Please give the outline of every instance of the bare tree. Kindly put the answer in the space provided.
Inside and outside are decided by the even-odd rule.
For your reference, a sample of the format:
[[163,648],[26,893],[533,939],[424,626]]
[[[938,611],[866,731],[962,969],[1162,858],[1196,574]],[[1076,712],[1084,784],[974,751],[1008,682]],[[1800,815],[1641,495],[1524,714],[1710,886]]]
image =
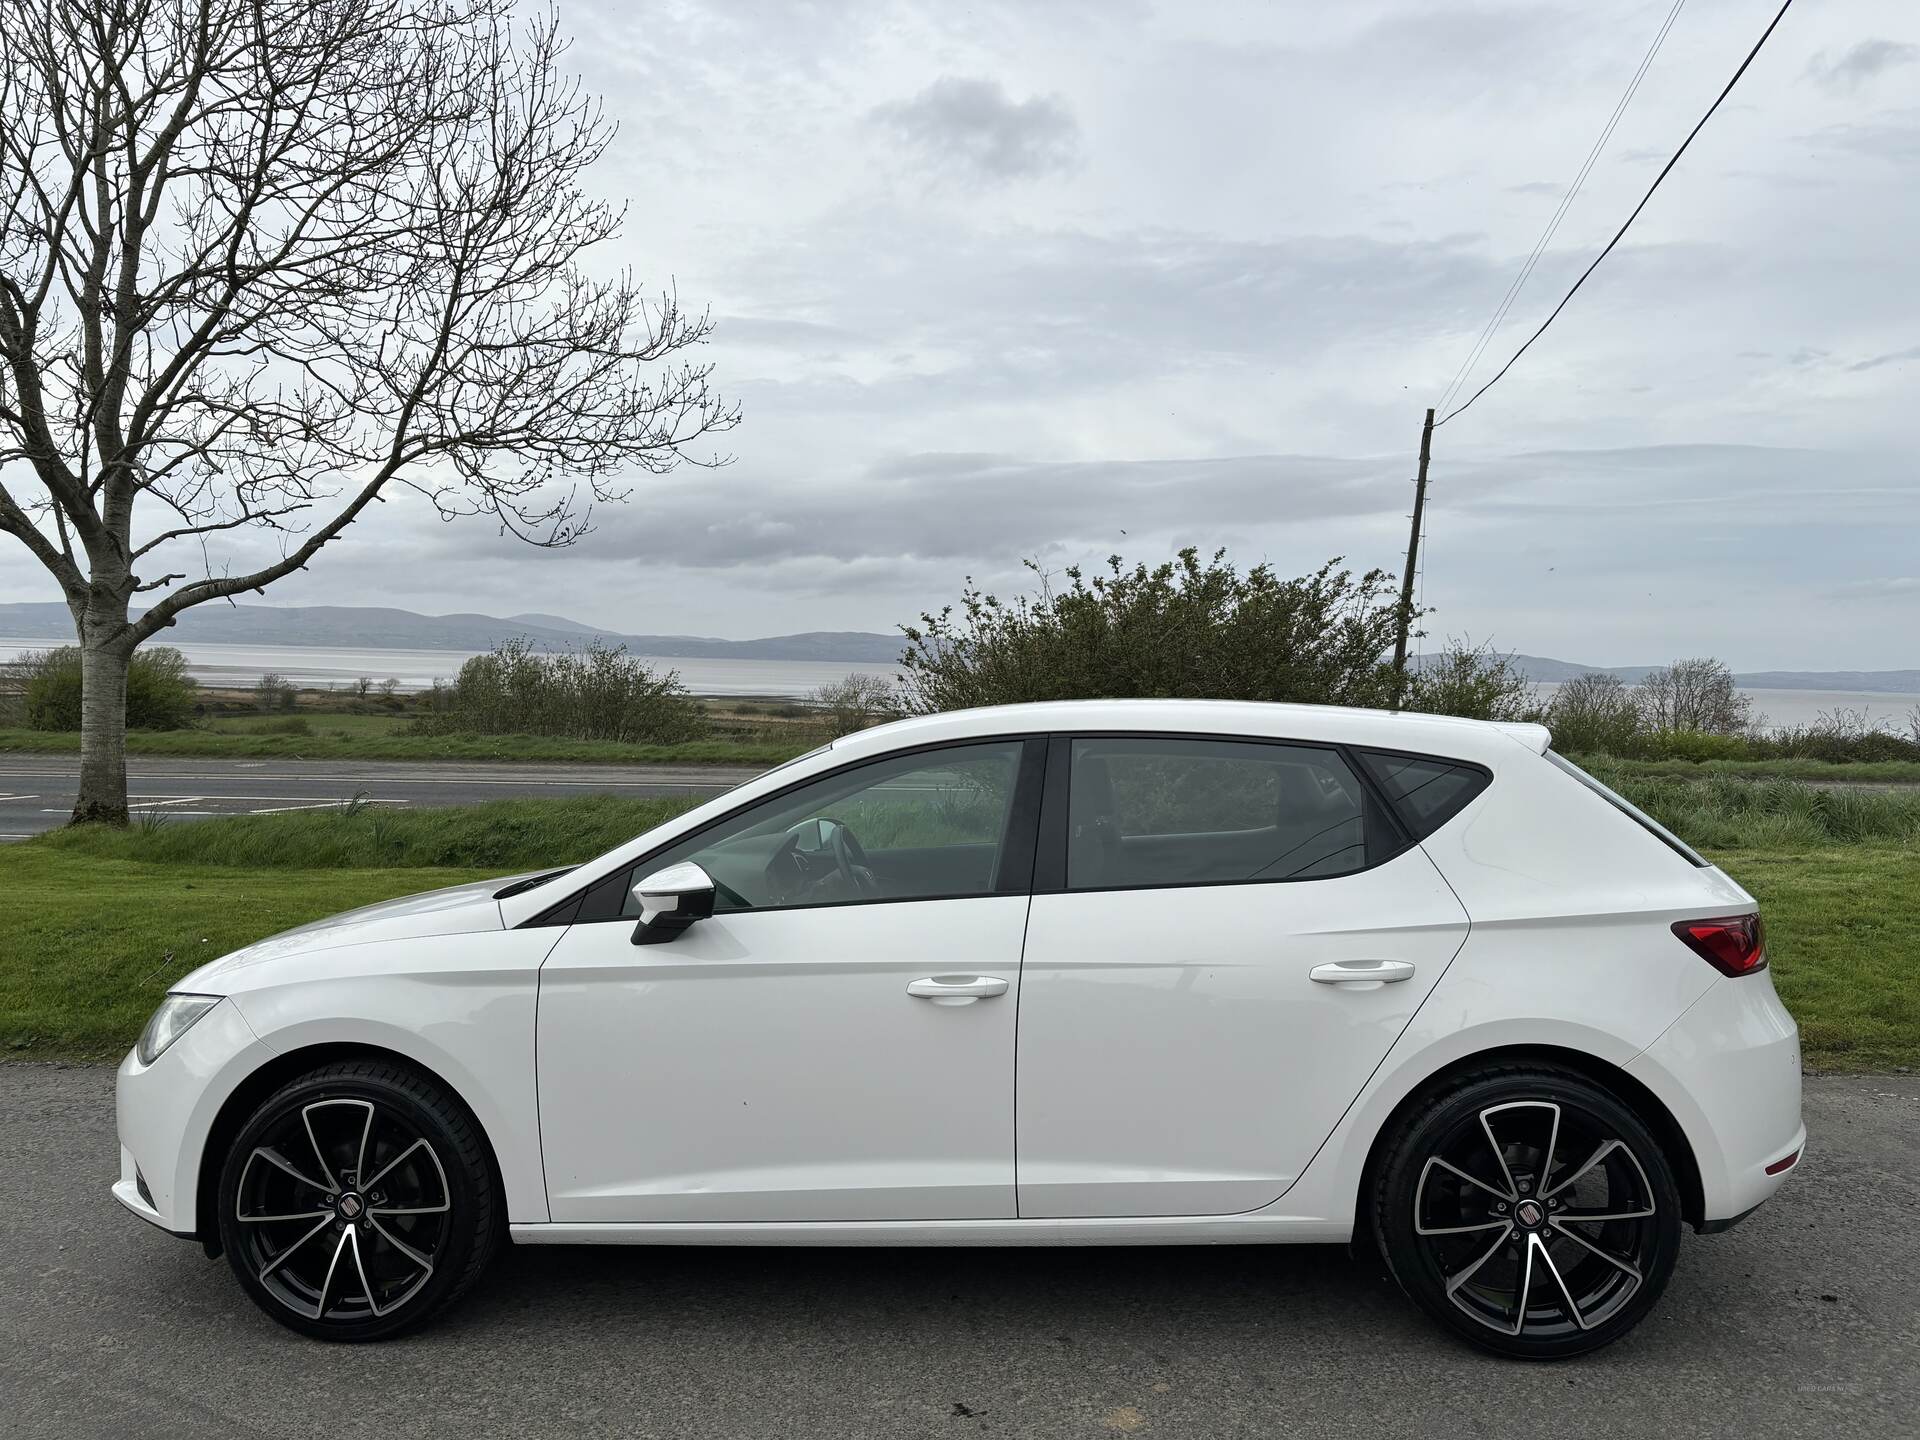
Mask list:
[[558,69],[564,48],[551,15],[522,22],[515,0],[0,0],[0,522],[56,579],[73,616],[84,660],[83,761],[74,819],[125,822],[125,680],[132,651],[193,605],[259,589],[304,566],[377,501],[404,486],[426,497],[443,518],[476,513],[536,545],[565,545],[583,533],[595,502],[623,498],[622,473],[669,470],[696,441],[738,419],[684,352],[708,336],[711,321],[625,275],[590,277],[582,253],[617,234],[623,212],[587,196],[582,177],[613,135],[596,102]]
[[1553,696],[1547,718],[1556,747],[1569,753],[1624,754],[1640,728],[1641,718],[1634,694],[1625,685],[1620,676],[1606,671],[1582,674],[1560,684]]
[[1644,727],[1661,732],[1682,731],[1715,734],[1736,734],[1746,729],[1751,718],[1751,699],[1738,692],[1733,674],[1723,662],[1712,658],[1679,659],[1670,666],[1652,671],[1635,687],[1634,696]]
[[897,686],[884,677],[870,673],[854,672],[837,681],[817,687],[808,698],[823,715],[832,736],[838,738],[899,717],[900,699]]

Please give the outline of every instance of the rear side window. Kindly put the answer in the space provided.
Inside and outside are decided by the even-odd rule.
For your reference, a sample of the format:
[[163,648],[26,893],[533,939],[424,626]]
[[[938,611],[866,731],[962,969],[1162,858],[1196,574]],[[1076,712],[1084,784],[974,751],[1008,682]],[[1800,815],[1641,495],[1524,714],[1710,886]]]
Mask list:
[[1271,743],[1145,737],[1074,740],[1072,746],[1068,831],[1068,888],[1077,890],[1326,878],[1358,871],[1400,848],[1399,834],[1337,752],[1321,748]]
[[1574,778],[1639,824],[1652,835],[1696,867],[1707,868],[1711,863],[1669,830],[1623,797],[1557,753],[1548,750],[1544,757],[1557,768]]
[[1476,766],[1436,757],[1411,756],[1371,751],[1360,753],[1360,759],[1394,805],[1403,823],[1416,839],[1425,839],[1472,801],[1489,784],[1489,773]]

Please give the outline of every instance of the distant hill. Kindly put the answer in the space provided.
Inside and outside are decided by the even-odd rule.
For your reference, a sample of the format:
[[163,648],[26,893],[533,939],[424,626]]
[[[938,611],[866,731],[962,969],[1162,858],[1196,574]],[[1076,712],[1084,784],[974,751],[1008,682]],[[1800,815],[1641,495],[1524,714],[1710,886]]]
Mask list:
[[[432,616],[386,607],[211,605],[188,610],[166,637],[184,643],[364,649],[484,651],[509,638],[525,637],[544,649],[564,649],[594,637],[626,646],[631,653],[664,658],[811,660],[851,664],[896,663],[904,646],[900,636],[865,632],[809,632],[745,640],[613,632],[549,613],[530,612],[504,617],[465,613]],[[1920,694],[1920,669],[1877,671],[1765,671],[1737,675],[1746,688]],[[0,604],[0,636],[21,639],[57,639],[72,635],[66,606],[56,603]],[[1531,680],[1542,683],[1561,682],[1588,673],[1613,673],[1629,684],[1640,680],[1655,666],[1589,666],[1548,657],[1516,654],[1513,658]]]
[[[746,640],[619,633],[544,613],[503,618],[473,613],[427,616],[396,608],[319,606],[299,607],[210,605],[188,610],[164,638],[180,643],[412,650],[484,651],[509,638],[524,637],[545,649],[564,649],[594,637],[625,646],[631,653],[668,658],[722,658],[886,664],[898,660],[903,643],[900,637],[866,632],[811,632]],[[0,637],[60,639],[72,635],[71,617],[60,603],[0,604]]]

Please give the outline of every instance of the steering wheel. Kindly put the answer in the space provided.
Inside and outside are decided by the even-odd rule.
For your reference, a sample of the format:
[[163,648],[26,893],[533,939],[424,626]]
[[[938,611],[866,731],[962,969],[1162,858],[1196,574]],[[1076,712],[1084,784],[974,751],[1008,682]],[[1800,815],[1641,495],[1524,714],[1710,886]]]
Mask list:
[[[792,826],[767,866],[767,877],[774,894],[788,903],[816,893],[836,875],[855,899],[879,896],[880,883],[872,871],[866,851],[852,831],[845,823],[825,816],[809,818]],[[818,838],[815,848],[801,849],[801,842],[811,827]]]
[[831,826],[829,837],[829,848],[839,872],[857,895],[876,896],[879,890],[877,878],[872,871],[867,853],[850,826],[841,821],[822,817],[822,826]]

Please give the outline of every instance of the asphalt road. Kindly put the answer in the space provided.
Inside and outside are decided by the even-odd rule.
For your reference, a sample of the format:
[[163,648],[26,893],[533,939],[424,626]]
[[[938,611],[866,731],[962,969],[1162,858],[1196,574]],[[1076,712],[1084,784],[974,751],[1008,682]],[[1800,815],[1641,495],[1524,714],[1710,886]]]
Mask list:
[[13,1437],[121,1436],[396,1437],[414,1436],[883,1437],[986,1435],[1331,1436],[1914,1436],[1920,1409],[1920,1076],[1810,1080],[1811,1155],[1778,1199],[1729,1235],[1687,1238],[1676,1279],[1654,1314],[1627,1340],[1586,1360],[1544,1367],[1497,1361],[1463,1348],[1426,1323],[1373,1267],[1322,1247],[1033,1251],[509,1250],[466,1302],[425,1333],[381,1346],[334,1347],[300,1339],[258,1314],[220,1263],[124,1214],[107,1194],[117,1164],[108,1070],[13,1064],[0,1072],[0,1430]]
[[[597,765],[258,760],[134,757],[129,760],[129,793],[133,810],[182,819],[219,815],[337,807],[362,794],[372,803],[396,806],[438,806],[507,797],[610,793],[639,797],[678,795],[703,797],[717,794],[760,772],[759,768],[704,765]],[[63,823],[74,804],[78,761],[74,756],[0,754],[0,841],[16,840]]]

